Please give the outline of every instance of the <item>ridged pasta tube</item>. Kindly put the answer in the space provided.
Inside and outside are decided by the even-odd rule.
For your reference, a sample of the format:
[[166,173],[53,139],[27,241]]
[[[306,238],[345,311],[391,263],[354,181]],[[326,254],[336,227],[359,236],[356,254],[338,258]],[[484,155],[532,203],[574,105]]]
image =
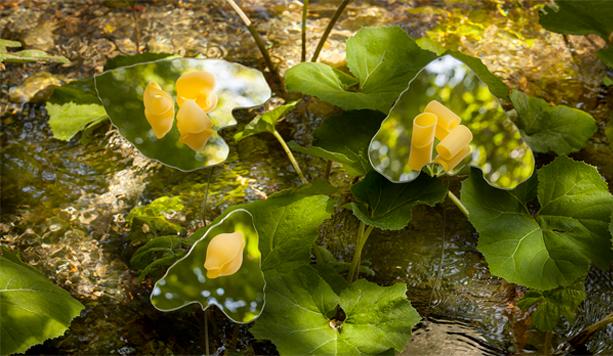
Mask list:
[[438,163],[445,169],[445,171],[449,172],[455,168],[471,151],[470,146],[467,145],[457,154],[449,160],[446,160],[439,156],[436,157],[433,162]]
[[212,127],[213,123],[208,116],[197,104],[194,100],[187,99],[180,108],[177,114],[177,127],[181,135],[178,141],[186,144],[195,151],[202,150],[213,133]]
[[166,135],[171,129],[174,118],[174,103],[171,96],[160,88],[160,87],[156,82],[152,81],[146,86],[143,97],[145,109],[145,117],[153,129],[158,139],[160,139]]
[[176,83],[177,97],[177,104],[181,107],[186,100],[190,99],[196,102],[201,109],[208,113],[216,107],[218,99],[217,94],[213,92],[216,85],[215,77],[210,73],[203,71],[198,71],[185,74],[178,79]]
[[437,116],[431,113],[422,113],[417,115],[413,121],[412,146],[419,147],[424,147],[433,143],[435,135],[435,129],[437,125]]
[[461,123],[461,118],[443,104],[435,100],[430,101],[424,110],[424,112],[435,114],[438,118],[437,124],[435,132],[435,137],[440,140],[442,140]]
[[409,157],[409,167],[414,170],[420,170],[425,165],[431,162],[432,158],[432,151],[433,141],[430,144],[423,147],[417,147],[411,144],[411,149]]
[[242,232],[236,231],[237,232],[220,234],[214,237],[210,242],[207,248],[206,258],[204,266],[207,271],[207,278],[216,278],[222,276],[227,276],[236,273],[241,267],[243,260],[243,252],[245,245]]
[[443,159],[449,161],[461,151],[462,151],[467,144],[471,141],[473,137],[471,131],[465,125],[460,125],[453,129],[447,137],[446,137],[436,146],[436,150]]

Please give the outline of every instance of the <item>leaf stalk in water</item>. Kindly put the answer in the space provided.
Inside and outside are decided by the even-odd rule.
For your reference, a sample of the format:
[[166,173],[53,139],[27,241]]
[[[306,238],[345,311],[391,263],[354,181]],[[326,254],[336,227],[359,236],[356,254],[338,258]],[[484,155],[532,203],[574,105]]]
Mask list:
[[449,189],[447,194],[452,202],[453,202],[466,217],[467,218],[469,218],[469,213],[467,209],[461,202],[459,198],[453,193],[452,193]]
[[351,263],[347,280],[349,283],[353,283],[354,279],[359,276],[359,267],[361,260],[361,253],[364,246],[369,236],[374,228],[374,226],[369,226],[365,230],[365,222],[360,221],[358,236],[356,243],[356,250],[353,259]]
[[302,22],[302,47],[301,62],[305,62],[306,60],[306,27],[308,8],[308,0],[303,0]]
[[301,180],[303,184],[307,184],[308,182],[305,177],[298,164],[282,136],[281,136],[276,129],[272,133],[278,140],[284,149],[287,155],[295,169]]

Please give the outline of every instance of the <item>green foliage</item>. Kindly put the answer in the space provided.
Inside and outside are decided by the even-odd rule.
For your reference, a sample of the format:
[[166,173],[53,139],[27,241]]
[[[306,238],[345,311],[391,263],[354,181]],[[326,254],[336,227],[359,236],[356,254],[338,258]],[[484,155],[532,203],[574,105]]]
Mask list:
[[[332,355],[379,354],[392,348],[401,353],[410,337],[412,328],[421,319],[406,298],[406,284],[398,284],[388,287],[381,287],[365,280],[359,280],[337,294],[312,268],[304,266],[284,274],[278,274],[267,279],[267,307],[250,331],[257,338],[271,340],[276,346],[281,355]],[[340,307],[346,316],[344,320],[337,320],[332,316]]]
[[246,125],[243,131],[237,133],[234,137],[237,142],[245,138],[259,133],[266,132],[272,133],[276,131],[275,126],[278,120],[286,115],[289,111],[293,110],[300,100],[298,100],[278,107],[261,115],[256,116],[251,122]]
[[32,346],[43,342],[48,339],[60,336],[67,330],[71,322],[84,308],[82,304],[71,296],[68,292],[60,288],[46,278],[39,271],[20,260],[18,252],[11,252],[4,246],[0,246],[0,306],[0,354],[5,355],[24,352]]
[[[491,273],[514,283],[521,284],[535,289],[546,290],[569,285],[588,272],[590,261],[605,270],[613,259],[610,236],[608,229],[613,209],[613,197],[596,169],[582,162],[576,162],[565,156],[559,156],[551,163],[538,171],[538,175],[510,190],[500,190],[489,185],[483,178],[481,173],[473,169],[469,178],[462,183],[461,200],[470,213],[469,220],[480,234],[478,248],[487,260]],[[539,212],[533,217],[526,204],[536,196],[541,207]]]
[[534,151],[544,153],[552,151],[559,155],[576,152],[588,145],[587,140],[598,130],[593,118],[583,111],[562,105],[551,107],[542,99],[531,97],[517,90],[513,90],[511,100],[517,112],[517,117],[515,121],[522,137]]
[[[312,265],[313,268],[317,270],[324,279],[329,282],[327,278],[326,279],[327,273],[322,274],[322,270],[320,270],[320,266],[324,271],[331,269],[334,273],[335,276],[339,276],[341,281],[342,280],[346,282],[339,274],[344,273],[349,271],[351,263],[347,262],[338,262],[332,253],[322,246],[317,245],[313,247],[319,249],[319,252],[323,259],[323,261],[318,261],[317,265]],[[370,268],[371,262],[367,260],[363,260],[360,264],[360,273],[373,277],[376,273]],[[334,290],[335,284],[329,283]],[[335,292],[340,293],[335,290]]]
[[287,189],[271,194],[270,197],[280,197],[280,196],[296,194],[303,195],[329,195],[333,194],[337,192],[337,188],[331,185],[329,181],[325,179],[317,179],[309,183],[300,185],[296,187]]
[[174,54],[166,53],[154,53],[147,52],[134,55],[119,55],[115,57],[108,60],[104,67],[104,71],[112,70],[121,67],[126,66],[153,61],[165,58],[168,59],[179,58],[179,56]]
[[68,141],[78,132],[90,126],[94,126],[107,118],[106,112],[101,105],[93,104],[75,104],[71,102],[63,105],[47,103],[46,108],[50,117],[49,124],[55,138],[58,139]]
[[596,52],[597,57],[610,68],[612,68],[613,70],[613,47],[606,49],[601,49]]
[[293,150],[333,161],[342,165],[351,176],[363,176],[372,169],[368,156],[368,147],[372,138],[376,134],[385,115],[377,111],[363,110],[360,111],[349,111],[327,119],[313,132],[314,139],[312,144],[309,148],[302,147],[293,141],[289,142],[288,146]]
[[426,37],[423,37],[416,40],[415,41],[421,49],[427,50],[433,52],[438,56],[440,56],[448,50],[444,47],[438,42],[433,40]]
[[70,103],[79,104],[96,104],[102,106],[96,92],[93,78],[89,78],[87,79],[83,79],[70,82],[59,87],[54,88],[53,93],[48,102],[49,103],[61,105]]
[[[245,209],[253,216],[254,224],[259,235],[259,247],[261,254],[262,268],[264,272],[275,270],[285,272],[310,263],[310,249],[318,235],[318,228],[324,220],[329,218],[333,209],[334,201],[325,195],[318,194],[312,185],[308,188],[292,192],[280,192],[272,195],[267,199],[230,207],[213,221],[211,225],[217,223],[231,212],[237,209]],[[204,227],[188,238],[191,244],[204,235],[209,227]]]
[[612,79],[608,77],[604,77],[603,79],[603,83],[607,86],[613,86],[613,79]]
[[613,4],[609,1],[558,1],[554,3],[550,3],[539,9],[540,24],[546,29],[550,31],[562,34],[581,35],[595,34],[607,40],[613,29]]
[[440,180],[423,173],[414,180],[407,183],[392,183],[383,176],[373,171],[368,173],[362,181],[352,186],[352,192],[359,202],[367,204],[367,206],[356,203],[350,203],[344,206],[352,210],[355,216],[366,224],[385,230],[399,230],[405,227],[412,218],[412,207],[418,204],[425,204],[431,206],[443,201],[447,193],[447,188]]
[[131,230],[128,239],[134,244],[140,244],[148,242],[151,238],[161,235],[177,235],[183,228],[179,225],[168,222],[164,214],[168,214],[180,211],[184,208],[179,197],[168,197],[164,196],[156,199],[147,205],[133,208],[127,216],[126,221],[130,226]]
[[495,96],[509,100],[509,90],[506,84],[499,78],[490,72],[480,59],[463,54],[457,51],[449,50],[442,54],[445,55],[450,55],[463,62],[474,71],[477,76],[486,84],[487,84],[490,91]]
[[580,303],[585,299],[586,295],[584,284],[585,277],[580,277],[568,287],[560,287],[550,290],[544,291],[532,289],[528,290],[524,296],[518,301],[517,306],[524,311],[534,305],[539,304],[532,316],[532,321],[540,331],[552,330],[556,327],[559,321],[560,315],[562,315],[572,324],[574,321],[574,312]]
[[148,275],[162,267],[173,263],[186,254],[187,242],[185,238],[176,235],[172,236],[162,236],[154,238],[138,249],[132,257],[130,263],[132,267],[140,272],[138,280],[138,284]]
[[36,62],[43,62],[47,61],[50,62],[71,63],[68,59],[62,56],[58,56],[50,55],[43,51],[35,49],[33,50],[25,50],[14,52],[7,52],[7,47],[20,47],[22,46],[20,42],[0,39],[0,63],[5,62],[27,63]]
[[[399,27],[385,27],[381,28],[362,28],[354,36],[347,40],[347,59],[348,67],[357,79],[321,63],[301,63],[287,71],[285,81],[288,91],[295,91],[315,96],[347,110],[372,109],[387,113],[401,92],[407,88],[409,82],[417,73],[424,66],[436,57],[434,53],[423,50]],[[359,82],[359,91],[346,91],[351,87]]]

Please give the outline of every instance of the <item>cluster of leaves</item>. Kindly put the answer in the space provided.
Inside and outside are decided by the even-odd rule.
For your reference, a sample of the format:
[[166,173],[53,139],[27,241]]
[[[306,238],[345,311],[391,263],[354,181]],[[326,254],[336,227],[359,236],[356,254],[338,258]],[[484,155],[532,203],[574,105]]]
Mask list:
[[22,47],[21,42],[0,39],[0,63],[5,62],[27,63],[38,62],[43,62],[47,61],[51,62],[70,63],[68,59],[62,56],[58,56],[50,55],[43,51],[35,49],[31,50],[25,50],[13,52],[8,52],[7,48],[17,48]]
[[547,30],[558,33],[568,35],[585,35],[594,34],[600,36],[607,44],[608,48],[599,49],[596,53],[599,59],[609,67],[613,69],[613,44],[610,39],[613,32],[613,3],[609,1],[559,1],[545,5],[540,10],[540,17],[539,22]]

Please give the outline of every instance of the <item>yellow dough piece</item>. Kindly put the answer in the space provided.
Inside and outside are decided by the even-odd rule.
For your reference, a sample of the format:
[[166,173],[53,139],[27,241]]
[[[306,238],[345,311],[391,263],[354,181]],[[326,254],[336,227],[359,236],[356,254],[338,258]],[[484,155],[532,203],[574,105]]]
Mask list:
[[417,147],[411,144],[411,148],[409,156],[409,167],[414,170],[420,170],[425,165],[431,162],[432,158],[432,151],[433,143],[431,142],[430,144],[423,147]]
[[187,99],[177,113],[177,127],[181,134],[190,133],[197,133],[213,126],[213,122],[209,118],[207,114],[192,100]]
[[435,137],[440,140],[442,140],[461,123],[461,118],[452,111],[446,107],[446,106],[435,100],[433,100],[427,104],[426,108],[424,109],[424,113],[428,112],[433,114],[438,117],[437,126],[435,132]]
[[445,170],[445,171],[449,172],[455,168],[471,151],[470,146],[467,145],[457,154],[449,160],[444,160],[441,156],[437,156],[434,160],[433,162],[441,164],[441,165]]
[[213,135],[214,131],[211,129],[206,129],[201,132],[197,133],[190,133],[182,134],[180,138],[179,137],[179,142],[186,144],[194,151],[199,151],[203,149],[207,142],[209,138]]
[[193,100],[207,113],[213,110],[217,104],[217,96],[213,91],[215,87],[216,83],[215,77],[210,73],[203,71],[196,72],[188,73],[179,78],[176,83],[177,97],[177,104],[181,107],[185,101],[189,99]]
[[431,146],[435,136],[435,129],[437,125],[437,116],[431,113],[422,113],[417,115],[413,121],[413,128],[411,145],[415,147],[424,147],[428,145]]
[[242,264],[243,258],[243,251],[245,244],[242,232],[236,231],[237,232],[220,234],[214,237],[210,242],[207,248],[206,258],[204,266],[207,271],[207,278],[216,278],[220,276],[227,276],[233,274],[239,270]]
[[162,138],[171,130],[174,117],[174,103],[171,96],[162,90],[160,86],[152,80],[145,89],[143,100],[145,108],[145,117],[153,129],[158,139]]
[[442,140],[436,147],[436,150],[443,159],[449,161],[461,151],[471,141],[473,137],[471,131],[467,127],[463,125],[459,125],[449,133],[449,135]]

